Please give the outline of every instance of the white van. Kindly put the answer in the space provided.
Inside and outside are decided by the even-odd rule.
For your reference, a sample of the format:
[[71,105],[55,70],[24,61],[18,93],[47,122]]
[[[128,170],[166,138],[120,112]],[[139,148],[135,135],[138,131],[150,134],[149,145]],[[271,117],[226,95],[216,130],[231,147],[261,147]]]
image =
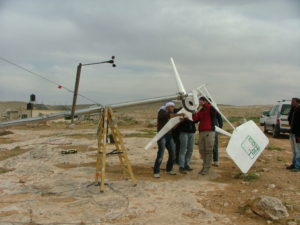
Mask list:
[[260,125],[263,126],[264,126],[265,122],[266,119],[270,112],[271,111],[263,111],[263,113],[262,113],[260,118],[259,121]]
[[266,133],[271,130],[272,135],[275,139],[277,137],[282,133],[287,133],[290,131],[290,127],[288,121],[288,115],[290,111],[291,107],[291,101],[289,100],[281,100],[276,103],[272,108],[265,120],[264,129],[265,133]]

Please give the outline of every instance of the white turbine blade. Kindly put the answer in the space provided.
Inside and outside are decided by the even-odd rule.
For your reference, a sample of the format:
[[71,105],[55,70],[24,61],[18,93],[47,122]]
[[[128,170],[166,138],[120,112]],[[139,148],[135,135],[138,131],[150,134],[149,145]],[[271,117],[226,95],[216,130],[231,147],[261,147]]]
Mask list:
[[235,163],[240,169],[243,173],[247,173],[252,166],[268,144],[269,142],[268,138],[264,134],[258,126],[252,121],[249,121],[239,126],[234,130],[226,150],[228,154]]
[[[146,145],[145,150],[147,150],[161,138],[168,132],[178,124],[181,122],[180,117],[172,117],[167,123],[155,136],[150,142]],[[187,112],[183,107],[178,113],[185,113],[191,121],[191,113]]]
[[222,129],[217,126],[215,126],[215,131],[221,134],[231,137],[233,135],[228,132]]
[[145,150],[147,150],[161,138],[174,127],[180,122],[179,117],[175,117],[171,119],[170,119],[166,125],[160,130],[150,142],[146,145]]
[[179,93],[182,94],[186,94],[186,92],[183,85],[179,74],[177,70],[176,66],[172,57],[169,59],[171,59],[171,63],[174,71],[176,81]]

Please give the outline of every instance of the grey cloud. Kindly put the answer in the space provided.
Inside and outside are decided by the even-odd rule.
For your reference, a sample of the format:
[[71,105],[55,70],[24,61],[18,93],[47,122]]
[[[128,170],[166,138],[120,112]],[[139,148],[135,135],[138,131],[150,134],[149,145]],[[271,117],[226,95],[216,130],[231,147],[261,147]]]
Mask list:
[[[172,77],[173,73],[168,57],[173,56],[187,88],[191,89],[203,83],[208,83],[213,93],[220,102],[235,104],[268,104],[285,94],[289,96],[300,95],[294,84],[299,83],[300,53],[300,26],[299,3],[295,1],[178,1],[83,1],[32,1],[5,1],[0,7],[0,27],[4,34],[0,36],[1,55],[23,65],[28,65],[34,70],[71,88],[74,86],[76,67],[79,62],[91,62],[108,59],[111,55],[116,55],[117,68],[111,68],[108,64],[83,68],[80,91],[90,97],[106,103],[172,94],[176,91],[176,85]],[[38,81],[39,85],[28,86],[39,92],[38,86],[43,87],[41,95],[46,103],[56,101],[71,102],[70,96],[46,87],[42,80]],[[21,87],[11,90],[4,89],[2,81],[0,87],[2,100],[13,96],[22,100],[25,89]],[[0,62],[0,79],[6,79],[8,69],[4,62]],[[11,75],[24,73],[11,68]]]

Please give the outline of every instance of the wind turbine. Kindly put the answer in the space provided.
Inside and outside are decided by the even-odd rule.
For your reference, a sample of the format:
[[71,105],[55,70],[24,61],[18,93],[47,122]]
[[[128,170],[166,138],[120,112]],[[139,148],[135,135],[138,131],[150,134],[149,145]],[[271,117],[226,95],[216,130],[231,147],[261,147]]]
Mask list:
[[[215,131],[219,133],[230,137],[229,143],[226,149],[226,152],[243,173],[247,173],[252,166],[268,144],[269,142],[268,138],[264,134],[261,130],[252,120],[248,121],[235,128],[220,110],[208,90],[206,85],[202,85],[195,89],[190,93],[186,92],[175,64],[173,58],[171,58],[171,63],[173,68],[178,89],[178,94],[181,99],[183,107],[178,113],[185,113],[187,118],[192,121],[192,113],[196,111],[199,105],[199,97],[204,96],[227,123],[231,126],[233,130],[232,134],[216,126]],[[168,122],[155,136],[145,147],[146,151],[154,144],[170,130],[180,123],[181,121],[179,117],[174,117],[168,121]]]

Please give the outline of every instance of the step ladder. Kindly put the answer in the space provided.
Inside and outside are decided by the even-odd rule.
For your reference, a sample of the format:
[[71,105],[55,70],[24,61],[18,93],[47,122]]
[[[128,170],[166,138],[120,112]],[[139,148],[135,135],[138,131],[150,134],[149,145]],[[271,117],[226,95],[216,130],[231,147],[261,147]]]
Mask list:
[[[133,185],[136,186],[137,182],[134,176],[132,169],[131,164],[128,157],[127,150],[125,147],[122,136],[117,125],[116,119],[113,114],[112,108],[107,106],[103,109],[101,113],[97,131],[98,137],[98,149],[97,154],[96,169],[95,180],[96,184],[99,184],[100,190],[102,192],[104,191],[106,171],[106,163],[107,155],[116,155],[118,156],[123,173],[124,177],[129,176]],[[116,148],[112,153],[107,153],[108,135],[109,127],[111,131],[111,136],[113,137],[113,141]]]

